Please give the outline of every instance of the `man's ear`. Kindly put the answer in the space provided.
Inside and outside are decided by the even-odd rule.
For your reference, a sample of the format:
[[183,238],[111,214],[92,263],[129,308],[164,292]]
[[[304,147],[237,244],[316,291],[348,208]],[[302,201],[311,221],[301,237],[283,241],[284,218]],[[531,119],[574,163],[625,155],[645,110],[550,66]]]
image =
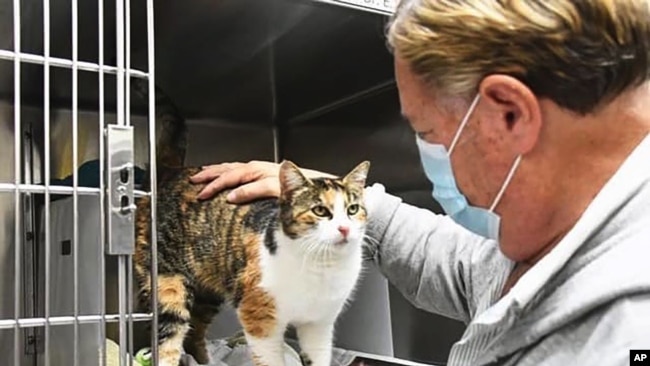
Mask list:
[[525,154],[531,151],[537,143],[540,134],[542,123],[542,115],[539,101],[537,97],[528,87],[516,78],[505,75],[496,74],[485,77],[481,82],[479,86],[482,108],[487,108],[491,117],[491,123],[496,123],[494,127],[503,129],[507,136],[511,137],[518,154]]
[[298,189],[313,183],[309,179],[305,177],[298,167],[290,161],[286,160],[281,163],[280,168],[279,174],[281,193],[281,198],[287,198],[291,197],[292,193]]

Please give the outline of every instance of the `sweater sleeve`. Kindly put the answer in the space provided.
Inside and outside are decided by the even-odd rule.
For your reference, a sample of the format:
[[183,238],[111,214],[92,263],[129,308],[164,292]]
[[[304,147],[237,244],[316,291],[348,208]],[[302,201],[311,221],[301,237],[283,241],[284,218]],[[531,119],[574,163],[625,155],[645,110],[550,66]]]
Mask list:
[[479,299],[490,286],[489,281],[484,280],[491,274],[483,273],[503,261],[503,257],[495,253],[497,246],[494,241],[476,235],[457,224],[447,216],[434,213],[402,202],[400,198],[386,193],[383,186],[376,184],[366,189],[366,203],[369,221],[367,231],[367,238],[370,254],[380,270],[395,287],[416,307],[468,323],[476,312]]

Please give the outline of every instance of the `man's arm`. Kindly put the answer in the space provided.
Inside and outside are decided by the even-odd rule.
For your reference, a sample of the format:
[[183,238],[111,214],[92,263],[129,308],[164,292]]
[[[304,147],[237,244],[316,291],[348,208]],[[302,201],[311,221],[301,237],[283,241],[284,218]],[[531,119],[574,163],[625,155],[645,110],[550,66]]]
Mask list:
[[371,254],[381,271],[396,288],[416,307],[468,323],[475,312],[478,299],[492,283],[488,278],[509,268],[509,262],[498,250],[498,246],[494,242],[471,233],[446,216],[433,213],[404,203],[397,197],[385,193],[383,186],[377,184],[366,189],[366,204],[368,211],[369,222],[367,233]]

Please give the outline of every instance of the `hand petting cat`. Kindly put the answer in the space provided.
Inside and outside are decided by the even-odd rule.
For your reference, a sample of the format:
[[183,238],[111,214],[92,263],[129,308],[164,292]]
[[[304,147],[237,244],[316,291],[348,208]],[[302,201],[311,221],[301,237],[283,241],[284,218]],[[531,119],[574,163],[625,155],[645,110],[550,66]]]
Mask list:
[[[280,187],[279,174],[280,164],[263,161],[251,161],[247,163],[233,162],[204,166],[201,172],[194,175],[189,179],[193,183],[209,183],[196,195],[199,200],[209,199],[224,189],[235,188],[226,198],[230,203],[246,203],[259,198],[278,197],[280,193]],[[309,169],[301,169],[302,173],[309,178],[321,177],[334,178],[333,175]]]

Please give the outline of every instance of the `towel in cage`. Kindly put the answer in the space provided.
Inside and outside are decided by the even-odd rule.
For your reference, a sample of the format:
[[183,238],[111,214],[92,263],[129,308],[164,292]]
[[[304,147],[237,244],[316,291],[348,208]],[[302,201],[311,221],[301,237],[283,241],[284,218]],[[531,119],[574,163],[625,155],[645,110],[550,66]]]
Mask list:
[[[206,366],[254,366],[253,360],[250,356],[250,351],[247,345],[233,343],[231,339],[220,339],[207,342],[207,349],[211,359],[211,363]],[[289,341],[284,344],[285,366],[303,366],[298,351],[299,348],[294,341]],[[342,349],[334,348],[331,366],[350,366],[356,357],[354,353]],[[107,366],[119,365],[119,348],[116,344],[109,340],[107,346]],[[201,366],[189,354],[183,354],[181,360],[181,366]],[[141,366],[139,365],[134,362],[134,366]]]

